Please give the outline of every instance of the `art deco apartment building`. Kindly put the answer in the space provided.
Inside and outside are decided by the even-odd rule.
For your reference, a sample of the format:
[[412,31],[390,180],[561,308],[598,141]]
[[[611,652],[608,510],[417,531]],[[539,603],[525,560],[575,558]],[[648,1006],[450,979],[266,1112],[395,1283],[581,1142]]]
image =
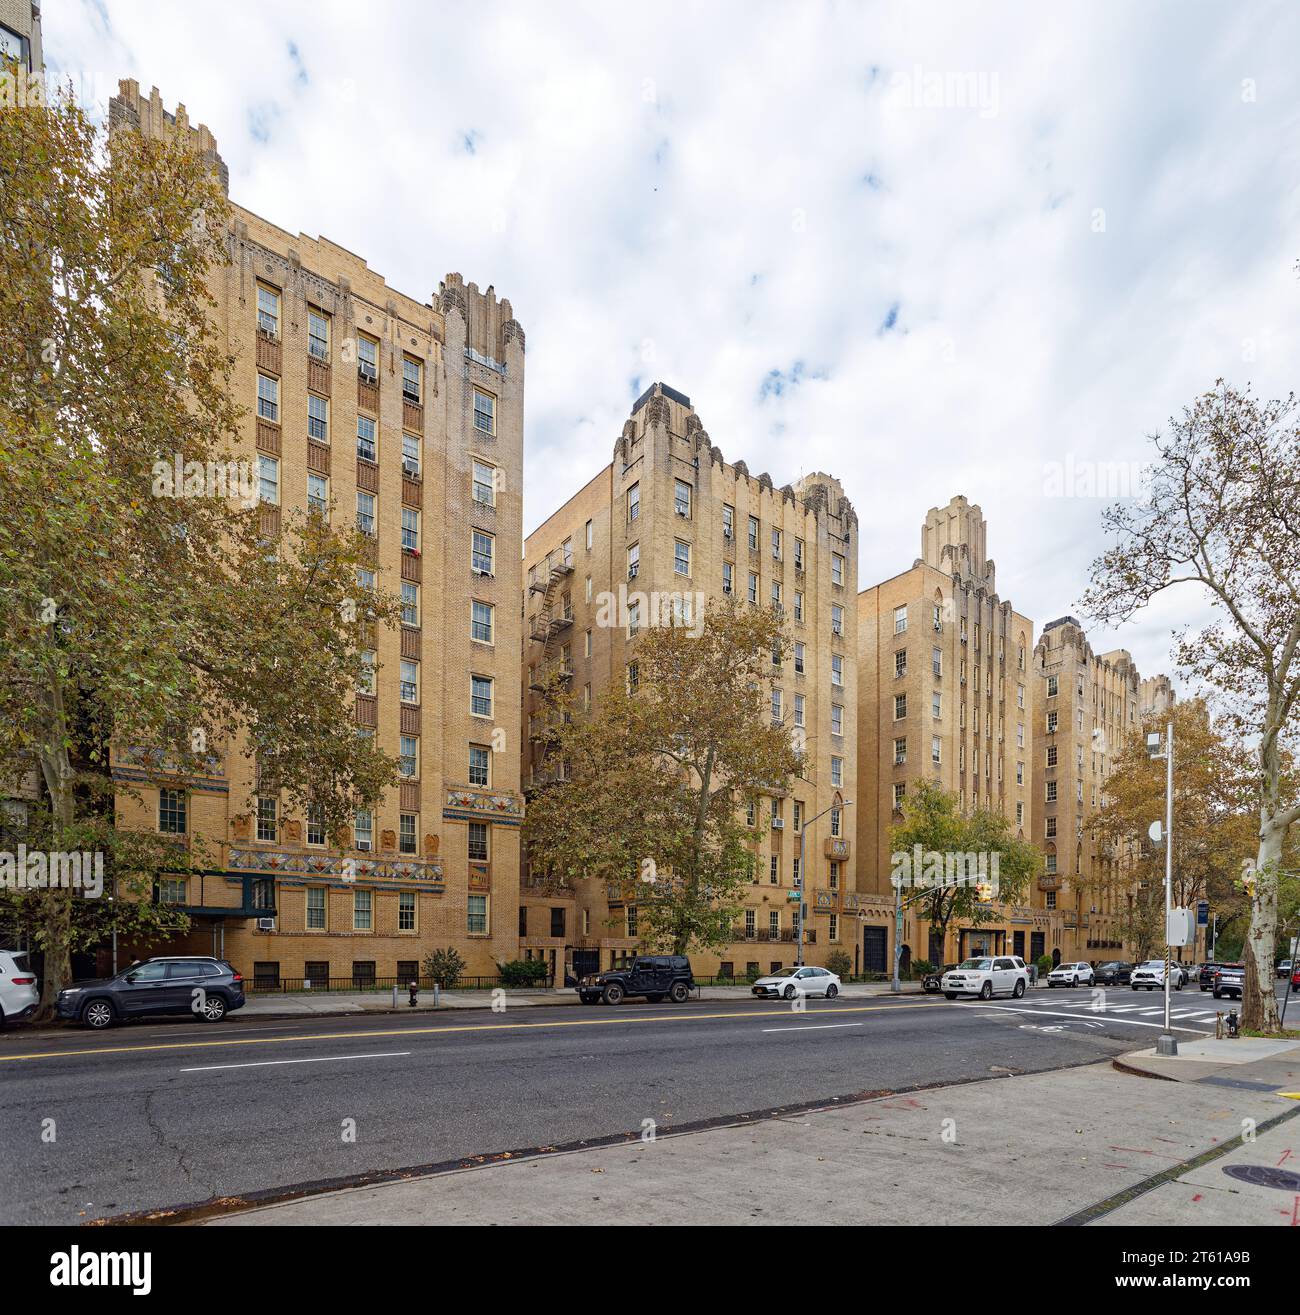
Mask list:
[[[1034,752],[1035,677],[1033,623],[996,592],[995,565],[987,556],[987,527],[979,507],[961,495],[925,514],[920,556],[909,570],[862,591],[858,598],[859,717],[858,724],[860,803],[854,814],[859,846],[858,905],[863,970],[890,971],[894,938],[891,828],[901,822],[906,794],[919,780],[932,780],[957,796],[963,811],[981,807],[1002,812],[1021,838],[1032,839],[1039,775]],[[997,905],[1001,920],[982,927],[950,926],[946,945],[912,910],[904,914],[903,958],[922,957],[941,964],[984,952],[1038,955],[1061,943],[1065,928],[1064,910],[1052,910],[1038,881],[1023,905]]]
[[[767,817],[755,818],[758,870],[732,944],[717,955],[692,955],[697,974],[763,969],[795,963],[799,833],[805,821],[830,808],[836,791],[850,801],[856,788],[856,516],[837,479],[818,473],[778,488],[767,474],[751,475],[744,462],[727,463],[686,396],[658,382],[638,399],[614,448],[613,461],[529,536],[525,545],[524,708],[527,727],[539,730],[541,676],[558,666],[586,705],[598,701],[603,689],[635,672],[637,636],[649,623],[652,594],[697,593],[712,601],[730,596],[783,611],[793,647],[776,683],[781,690],[772,713],[806,734],[808,777],[767,801]],[[636,904],[596,880],[552,888],[541,874],[524,874],[518,931],[523,952],[579,974],[621,962],[640,947]],[[817,962],[834,948],[851,948],[856,934],[841,913],[840,895],[853,884],[850,819],[839,809],[822,817],[806,838],[806,961]],[[525,749],[525,782],[540,781],[550,768],[531,739]],[[619,625],[602,625],[601,595],[621,596],[629,603]]]
[[1044,887],[1049,908],[1063,910],[1065,941],[1059,948],[1064,959],[1132,958],[1123,940],[1122,873],[1125,855],[1103,853],[1089,833],[1088,823],[1099,808],[1114,758],[1127,738],[1140,733],[1146,713],[1170,709],[1174,691],[1167,675],[1142,679],[1126,649],[1095,655],[1079,622],[1068,615],[1046,625],[1034,655],[1039,691],[1033,744],[1042,790],[1039,833],[1034,837],[1045,853]]
[[[184,840],[201,833],[217,844],[216,870],[163,883],[162,897],[189,911],[194,927],[185,948],[219,952],[265,984],[303,978],[314,983],[408,979],[433,947],[456,946],[473,974],[494,974],[496,961],[515,958],[521,809],[518,681],[524,335],[508,302],[449,273],[430,302],[399,294],[357,256],[327,241],[291,233],[235,205],[227,267],[213,271],[217,326],[235,363],[231,384],[247,411],[244,436],[248,458],[259,463],[264,522],[273,529],[290,508],[311,509],[373,536],[373,563],[360,580],[401,594],[402,625],[377,634],[374,676],[356,696],[356,723],[400,762],[403,780],[373,812],[358,812],[345,849],[331,849],[310,816],[292,816],[276,793],[259,793],[250,816],[251,769],[235,746],[226,746],[208,777],[145,791],[145,807],[119,796],[127,824],[155,826]],[[186,134],[229,183],[211,133],[126,80],[110,106],[113,129]],[[127,749],[114,764],[120,778],[142,778]]]

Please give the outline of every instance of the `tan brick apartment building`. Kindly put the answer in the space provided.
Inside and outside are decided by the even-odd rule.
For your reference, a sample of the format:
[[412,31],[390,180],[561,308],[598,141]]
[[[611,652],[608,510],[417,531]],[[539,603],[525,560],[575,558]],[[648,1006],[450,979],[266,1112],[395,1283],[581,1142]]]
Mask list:
[[1105,855],[1089,833],[1088,823],[1101,805],[1107,777],[1123,741],[1140,732],[1147,712],[1168,710],[1173,704],[1173,687],[1165,674],[1142,680],[1126,649],[1095,654],[1079,621],[1067,615],[1045,626],[1033,661],[1038,676],[1034,748],[1042,782],[1041,825],[1035,838],[1045,854],[1045,873],[1040,880],[1049,908],[1063,911],[1062,958],[1095,960],[1132,957],[1123,939],[1122,875],[1126,854]]
[[[995,565],[987,556],[987,527],[979,507],[961,496],[925,514],[921,555],[909,570],[862,591],[858,599],[860,807],[856,810],[863,968],[882,972],[891,969],[894,938],[891,829],[901,821],[905,794],[918,780],[931,779],[956,796],[963,811],[979,806],[1002,812],[1022,838],[1031,839],[1038,777],[1033,750],[1035,683],[1033,668],[1033,622],[996,593]],[[1058,942],[1064,929],[1062,915],[1047,908],[1044,891],[1035,888],[1024,905],[1003,907],[1004,921],[981,927],[950,926],[947,945],[940,945],[925,922],[907,912],[903,932],[904,958],[923,957],[942,965],[976,952],[1038,953]]]
[[[397,293],[359,257],[327,241],[291,233],[236,205],[227,240],[231,263],[213,272],[218,330],[235,362],[231,386],[247,410],[244,436],[248,458],[258,463],[264,521],[273,528],[288,508],[313,509],[374,536],[373,580],[402,595],[402,626],[378,635],[374,678],[357,696],[356,717],[400,763],[404,779],[373,813],[358,812],[347,850],[331,850],[308,817],[287,815],[277,795],[258,795],[250,817],[251,768],[231,744],[207,777],[144,790],[144,806],[118,796],[125,824],[151,826],[188,838],[203,833],[220,854],[214,872],[164,883],[163,897],[190,911],[194,926],[183,948],[223,954],[262,980],[357,981],[408,976],[431,949],[455,945],[474,974],[493,974],[498,961],[515,957],[522,809],[518,686],[524,335],[508,302],[449,273],[430,302]],[[186,133],[228,182],[212,133],[125,80],[111,106],[111,124],[155,134]],[[143,778],[127,748],[114,759],[119,779]]]
[[[637,632],[652,622],[653,595],[689,594],[715,600],[730,595],[782,610],[794,648],[779,679],[782,719],[807,738],[808,776],[768,802],[769,816],[756,819],[757,878],[732,944],[719,954],[693,954],[694,970],[701,975],[794,963],[800,826],[830,806],[836,789],[852,801],[856,786],[856,516],[837,479],[818,473],[778,488],[767,474],[751,475],[743,461],[725,462],[686,395],[656,383],[636,403],[614,447],[613,461],[533,532],[525,544],[523,701],[526,728],[538,729],[540,676],[559,665],[584,703],[595,702],[611,681],[625,681],[636,651]],[[619,962],[639,946],[635,905],[594,879],[570,889],[551,887],[542,876],[524,872],[518,931],[524,953],[581,973]],[[854,933],[841,914],[840,895],[852,882],[851,820],[827,813],[807,837],[806,960],[817,963],[833,948],[853,949]],[[547,770],[530,743],[525,747],[525,784]],[[625,605],[608,625],[610,596]]]

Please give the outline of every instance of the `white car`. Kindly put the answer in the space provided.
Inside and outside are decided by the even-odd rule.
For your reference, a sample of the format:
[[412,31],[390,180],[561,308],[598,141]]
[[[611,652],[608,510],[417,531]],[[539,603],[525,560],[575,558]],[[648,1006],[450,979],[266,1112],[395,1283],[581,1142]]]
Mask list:
[[29,966],[27,953],[16,951],[0,951],[0,1027],[11,1021],[23,1019],[35,1012],[40,999],[36,976]]
[[[1132,991],[1144,988],[1148,990],[1164,989],[1165,979],[1165,963],[1163,959],[1145,961],[1132,970],[1130,984]],[[1181,990],[1186,978],[1185,970],[1175,962],[1172,966],[1171,983],[1175,990]]]
[[841,983],[840,977],[824,968],[804,965],[795,965],[790,968],[758,979],[752,989],[754,995],[762,997],[776,997],[792,999],[800,995],[822,996],[831,1000],[839,994]]
[[1279,978],[1285,978],[1291,976],[1293,969],[1293,962],[1290,958],[1280,962],[1277,966],[1276,973]]
[[952,1000],[961,995],[974,995],[986,1000],[998,993],[1006,993],[1016,998],[1023,997],[1029,982],[1029,973],[1023,960],[1015,956],[972,957],[943,975],[941,986],[946,998]]
[[1059,986],[1074,987],[1081,985],[1093,985],[1096,975],[1088,962],[1061,963],[1048,974],[1047,981],[1050,989]]

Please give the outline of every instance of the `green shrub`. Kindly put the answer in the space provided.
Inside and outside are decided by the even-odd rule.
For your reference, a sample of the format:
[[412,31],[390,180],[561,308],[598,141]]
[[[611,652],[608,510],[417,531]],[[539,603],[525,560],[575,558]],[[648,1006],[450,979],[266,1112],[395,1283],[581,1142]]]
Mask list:
[[1038,970],[1040,975],[1045,975],[1051,972],[1054,966],[1052,956],[1048,954],[1044,954],[1036,961]]
[[746,979],[751,985],[764,975],[760,968],[756,965],[751,965],[747,967],[745,975]]
[[449,948],[433,951],[423,962],[423,976],[431,979],[442,989],[453,989],[467,963],[454,948]]
[[911,970],[913,979],[919,979],[923,977],[927,974],[936,971],[936,965],[929,961],[924,959],[916,959],[912,961]]
[[528,987],[550,979],[549,967],[543,959],[521,959],[496,964],[503,987]]
[[841,950],[836,950],[827,956],[825,967],[837,976],[844,977],[850,975],[852,968],[852,962],[848,954]]

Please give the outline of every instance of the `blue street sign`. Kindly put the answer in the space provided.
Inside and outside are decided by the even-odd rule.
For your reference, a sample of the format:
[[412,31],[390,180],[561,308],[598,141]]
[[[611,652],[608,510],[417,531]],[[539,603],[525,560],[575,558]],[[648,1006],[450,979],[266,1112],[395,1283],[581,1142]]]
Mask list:
[[1209,918],[1209,904],[1207,900],[1198,901],[1197,910],[1197,926],[1207,926]]

